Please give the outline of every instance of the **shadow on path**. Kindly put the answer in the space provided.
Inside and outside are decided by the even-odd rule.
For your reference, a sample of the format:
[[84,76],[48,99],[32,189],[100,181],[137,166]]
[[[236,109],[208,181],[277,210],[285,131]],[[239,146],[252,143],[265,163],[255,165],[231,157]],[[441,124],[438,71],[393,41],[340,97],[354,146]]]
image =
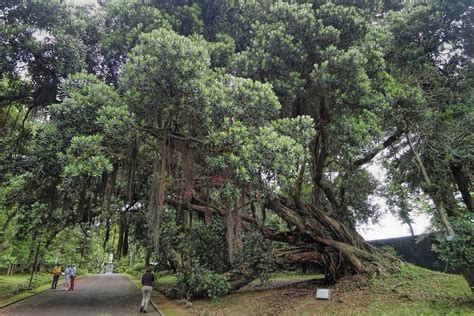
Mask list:
[[[0,315],[65,315],[69,316],[76,315],[141,315],[139,311],[141,300],[141,294],[139,290],[126,276],[114,274],[103,274],[99,275],[89,275],[76,280],[75,291],[47,291],[9,306],[0,310]],[[147,315],[158,315],[153,306],[149,305]]]

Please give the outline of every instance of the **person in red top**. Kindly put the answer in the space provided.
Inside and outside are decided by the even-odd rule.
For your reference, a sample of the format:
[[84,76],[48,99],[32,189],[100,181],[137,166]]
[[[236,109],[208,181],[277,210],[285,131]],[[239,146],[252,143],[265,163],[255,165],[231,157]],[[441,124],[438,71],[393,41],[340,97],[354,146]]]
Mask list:
[[68,290],[69,291],[73,291],[74,289],[74,281],[76,277],[76,267],[74,266],[73,265],[70,269],[70,282],[71,280],[70,286]]
[[153,268],[150,267],[146,268],[145,273],[142,277],[141,283],[142,285],[142,301],[141,305],[140,312],[145,313],[147,312],[147,307],[152,293],[154,280],[154,276],[152,272],[152,269]]

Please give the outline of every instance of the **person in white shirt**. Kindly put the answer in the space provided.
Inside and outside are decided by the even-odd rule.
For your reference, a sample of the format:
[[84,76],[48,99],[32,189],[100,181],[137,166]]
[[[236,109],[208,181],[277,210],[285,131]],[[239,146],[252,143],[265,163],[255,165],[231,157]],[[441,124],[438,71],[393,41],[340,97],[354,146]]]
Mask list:
[[64,271],[64,281],[62,290],[65,291],[65,290],[69,290],[70,286],[71,274],[71,269],[70,265],[67,265]]

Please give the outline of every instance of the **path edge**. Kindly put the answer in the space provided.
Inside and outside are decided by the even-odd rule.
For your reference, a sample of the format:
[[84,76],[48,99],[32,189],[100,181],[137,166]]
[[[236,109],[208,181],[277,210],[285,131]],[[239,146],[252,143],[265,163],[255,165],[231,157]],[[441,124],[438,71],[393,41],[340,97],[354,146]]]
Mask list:
[[[127,273],[121,273],[121,274],[126,276],[139,290],[141,290],[140,285],[135,281],[133,276]],[[153,306],[160,316],[166,316],[150,298],[149,303],[150,304]],[[153,290],[155,290],[154,288]]]
[[[52,284],[50,282],[49,284],[50,285],[46,288],[37,292],[31,293],[29,295],[22,297],[16,298],[15,300],[15,296],[20,296],[26,293],[27,292],[20,293],[15,295],[11,297],[12,301],[7,302],[2,305],[0,305],[0,310],[4,308],[24,300],[39,294],[47,291],[51,289],[48,287]],[[86,276],[90,274],[84,274],[86,275],[77,276],[76,279],[78,279]],[[63,282],[59,283],[58,282],[58,286],[63,284]],[[39,287],[37,288],[48,285],[46,284]]]

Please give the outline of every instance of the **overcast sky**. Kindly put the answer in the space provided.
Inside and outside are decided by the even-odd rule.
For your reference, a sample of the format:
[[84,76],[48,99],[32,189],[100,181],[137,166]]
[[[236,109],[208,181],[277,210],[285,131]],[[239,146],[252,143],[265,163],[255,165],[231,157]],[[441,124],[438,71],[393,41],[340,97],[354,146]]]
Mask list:
[[[402,225],[400,221],[388,211],[384,202],[380,201],[380,206],[383,210],[384,214],[380,219],[379,223],[374,225],[374,224],[365,225],[358,227],[359,233],[367,240],[371,240],[388,238],[406,236],[410,235],[409,227],[406,224]],[[415,234],[420,234],[425,232],[430,223],[430,217],[425,214],[420,214],[413,217],[414,222],[413,227]],[[368,169],[379,179],[384,179],[383,170],[382,172],[378,166],[372,166]],[[69,0],[78,5],[87,4],[96,4],[97,0]]]

